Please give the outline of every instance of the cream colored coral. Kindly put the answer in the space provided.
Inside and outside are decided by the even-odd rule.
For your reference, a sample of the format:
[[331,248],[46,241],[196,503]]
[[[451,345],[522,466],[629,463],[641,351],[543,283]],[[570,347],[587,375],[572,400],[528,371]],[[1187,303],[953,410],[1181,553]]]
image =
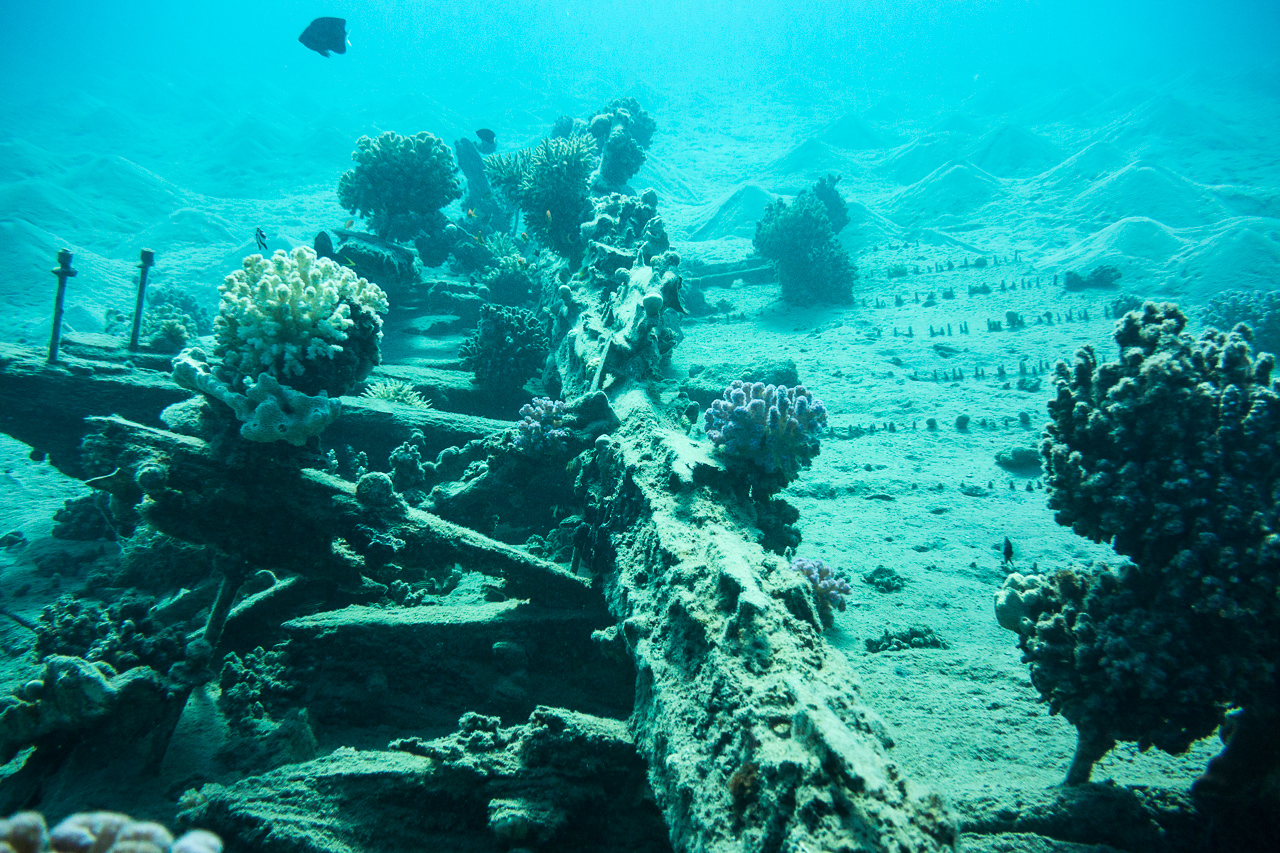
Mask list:
[[216,353],[239,378],[255,378],[265,370],[286,383],[289,377],[303,375],[307,362],[330,358],[340,351],[352,325],[351,305],[385,314],[389,307],[383,290],[328,258],[319,258],[311,248],[300,245],[291,255],[278,249],[270,259],[254,253],[243,260],[243,268],[227,276],[221,288],[220,312],[215,321]]
[[172,375],[175,383],[187,389],[200,392],[229,406],[242,423],[240,434],[248,440],[262,442],[285,441],[296,446],[303,446],[310,437],[318,435],[341,414],[341,403],[322,390],[319,395],[309,396],[283,385],[265,370],[245,385],[245,393],[238,393],[215,375],[206,361],[204,352],[197,348],[188,348],[174,358]]
[[1042,598],[1041,589],[1046,586],[1045,579],[1038,575],[1024,575],[1015,572],[1009,575],[1002,586],[994,595],[994,605],[997,620],[1001,627],[1019,633],[1023,619],[1028,618],[1032,611],[1040,605]]
[[223,846],[219,836],[204,830],[189,831],[176,841],[165,827],[154,822],[135,821],[126,815],[112,812],[90,812],[73,814],[49,832],[43,816],[36,812],[22,812],[0,821],[0,853],[222,853]]

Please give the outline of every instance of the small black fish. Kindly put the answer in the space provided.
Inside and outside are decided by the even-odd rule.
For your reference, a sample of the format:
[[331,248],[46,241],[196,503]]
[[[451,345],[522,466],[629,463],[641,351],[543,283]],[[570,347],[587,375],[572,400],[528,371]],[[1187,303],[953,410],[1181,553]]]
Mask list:
[[342,54],[346,53],[347,37],[345,26],[345,19],[333,17],[321,17],[312,21],[300,35],[299,40],[304,46],[317,52],[327,58],[331,52]]
[[482,154],[490,154],[496,152],[496,135],[493,130],[482,128],[475,131],[475,135],[481,140],[481,144],[477,147]]
[[1006,536],[1004,539],[1003,548],[1003,563],[1007,565],[1012,563],[1014,555],[1014,548],[1010,539]]
[[266,236],[261,228],[255,228],[255,239],[259,250],[264,252],[267,248]]

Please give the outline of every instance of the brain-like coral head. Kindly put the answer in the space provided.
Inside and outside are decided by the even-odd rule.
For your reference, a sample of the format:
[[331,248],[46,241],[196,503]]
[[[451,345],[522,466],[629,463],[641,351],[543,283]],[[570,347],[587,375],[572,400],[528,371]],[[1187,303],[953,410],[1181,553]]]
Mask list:
[[826,408],[801,385],[793,388],[734,380],[705,413],[705,431],[730,463],[788,483],[819,453],[820,437],[827,424]]

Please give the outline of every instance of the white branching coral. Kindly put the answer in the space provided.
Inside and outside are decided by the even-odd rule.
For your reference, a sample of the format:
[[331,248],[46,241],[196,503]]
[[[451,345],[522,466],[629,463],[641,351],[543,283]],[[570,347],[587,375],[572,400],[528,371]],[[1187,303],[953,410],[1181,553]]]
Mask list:
[[237,385],[256,378],[265,371],[283,383],[313,395],[322,389],[335,396],[344,393],[376,367],[382,314],[388,311],[386,295],[378,286],[356,276],[353,271],[326,258],[319,258],[310,247],[300,246],[290,255],[279,249],[270,259],[254,253],[243,260],[243,268],[227,276],[221,288],[220,312],[214,322],[218,357]]

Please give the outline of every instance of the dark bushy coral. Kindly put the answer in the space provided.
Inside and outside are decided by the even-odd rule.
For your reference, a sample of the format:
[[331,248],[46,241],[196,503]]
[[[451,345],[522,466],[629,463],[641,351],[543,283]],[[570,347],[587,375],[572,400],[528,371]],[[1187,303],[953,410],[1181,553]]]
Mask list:
[[529,303],[535,288],[536,263],[528,262],[514,241],[504,235],[497,235],[487,243],[493,260],[479,281],[488,289],[490,300],[505,305],[520,305]]
[[477,383],[505,391],[516,391],[542,369],[549,352],[549,337],[534,313],[523,309],[486,304],[481,306],[479,323],[475,331],[460,349],[463,367],[474,371]]
[[54,515],[54,522],[51,534],[54,538],[77,541],[89,541],[98,540],[113,541],[117,539],[116,522],[110,510],[108,496],[105,492],[95,491],[80,498],[68,499]]
[[543,139],[530,153],[520,179],[518,198],[529,233],[561,256],[575,258],[583,249],[580,227],[590,214],[589,178],[595,163],[595,153],[591,140],[582,136]]
[[729,462],[746,470],[766,488],[779,487],[795,479],[801,468],[809,465],[820,449],[820,435],[826,429],[827,419],[826,408],[801,385],[793,388],[734,380],[705,413],[705,431]]
[[840,195],[837,186],[841,180],[841,176],[830,172],[826,177],[819,180],[808,191],[824,204],[833,232],[838,234],[850,223],[851,219],[847,204]]
[[1135,564],[1116,571],[1097,569],[1028,580],[1001,593],[1002,623],[1018,631],[1037,689],[1080,730],[1081,750],[1071,776],[1087,780],[1089,766],[1118,739],[1179,753],[1214,729],[1230,705],[1272,713],[1276,695],[1274,663],[1280,653],[1280,604],[1274,594],[1280,579],[1280,395],[1271,379],[1272,357],[1253,357],[1246,326],[1227,334],[1210,330],[1197,340],[1186,332],[1187,319],[1174,305],[1147,303],[1141,313],[1129,312],[1116,327],[1119,361],[1101,362],[1091,347],[1081,350],[1073,367],[1057,366],[1057,397],[1048,405],[1052,417],[1043,446],[1051,506],[1059,523],[1096,542],[1107,542]]
[[757,223],[754,244],[756,251],[777,266],[783,299],[793,304],[832,303],[849,303],[852,298],[852,286],[857,276],[852,260],[836,241],[836,233],[848,220],[848,215],[835,189],[836,178],[830,177],[798,195],[790,205],[780,198],[767,206],[764,214]]
[[286,647],[282,645],[269,651],[259,647],[240,656],[232,652],[226,656],[218,678],[220,688],[218,705],[231,725],[243,729],[249,728],[252,721],[284,717],[297,703],[297,697],[302,692],[300,684],[293,678]]
[[194,324],[198,335],[209,335],[212,331],[213,325],[212,316],[206,305],[201,302],[190,292],[182,288],[170,286],[159,286],[147,290],[147,303],[153,309],[168,306],[189,317]]
[[423,227],[424,218],[462,196],[461,185],[456,172],[452,151],[444,142],[432,134],[423,132],[407,137],[388,131],[373,139],[367,136],[361,136],[351,157],[357,165],[343,174],[339,180],[338,199],[344,208],[365,218],[371,228],[382,238],[403,240],[412,239]]
[[[176,353],[199,336],[197,321],[192,317],[171,304],[150,307],[144,312],[139,331],[139,342],[148,349],[162,353]],[[109,307],[105,313],[104,333],[127,338],[131,335],[132,315]]]

